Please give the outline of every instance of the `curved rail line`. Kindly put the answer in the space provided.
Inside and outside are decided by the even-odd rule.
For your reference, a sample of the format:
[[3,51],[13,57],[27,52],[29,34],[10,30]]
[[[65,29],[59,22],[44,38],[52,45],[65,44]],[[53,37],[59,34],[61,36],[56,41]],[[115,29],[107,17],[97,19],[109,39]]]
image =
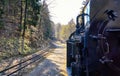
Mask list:
[[[49,55],[50,51],[48,48],[47,50],[49,50],[49,51],[45,51],[39,52],[41,53],[37,55],[28,59],[21,62],[12,66],[5,69],[1,71],[0,72],[1,75],[9,76],[19,71],[20,70],[24,69],[24,68],[33,63],[34,63],[39,60],[39,61],[43,59],[44,58]],[[16,69],[8,74],[6,74],[4,73],[10,70],[12,70],[12,69]],[[21,65],[21,67],[19,69],[18,66],[19,66]],[[15,67],[16,67],[17,68],[15,68]]]

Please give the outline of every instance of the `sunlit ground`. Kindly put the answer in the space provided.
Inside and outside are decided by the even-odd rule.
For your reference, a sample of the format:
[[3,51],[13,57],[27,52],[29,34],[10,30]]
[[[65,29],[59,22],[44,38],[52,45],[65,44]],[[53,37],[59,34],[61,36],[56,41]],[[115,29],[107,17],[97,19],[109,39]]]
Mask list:
[[29,75],[32,76],[69,76],[67,75],[66,66],[66,45],[64,44],[59,43],[61,42],[56,42],[57,46],[55,47],[57,47],[53,52],[52,50],[51,55],[48,56],[43,62],[39,64],[39,66],[32,71]]

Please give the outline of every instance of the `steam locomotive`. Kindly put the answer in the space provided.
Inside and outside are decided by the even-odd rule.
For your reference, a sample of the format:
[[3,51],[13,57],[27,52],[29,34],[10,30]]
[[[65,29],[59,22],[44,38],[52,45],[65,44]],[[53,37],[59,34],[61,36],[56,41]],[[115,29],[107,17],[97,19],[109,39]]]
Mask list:
[[120,10],[120,0],[87,0],[86,3],[83,8],[81,14],[77,16],[76,23],[76,30],[72,33],[67,41],[67,68],[70,68],[71,70],[71,75],[74,76],[120,76],[120,16],[119,18]]

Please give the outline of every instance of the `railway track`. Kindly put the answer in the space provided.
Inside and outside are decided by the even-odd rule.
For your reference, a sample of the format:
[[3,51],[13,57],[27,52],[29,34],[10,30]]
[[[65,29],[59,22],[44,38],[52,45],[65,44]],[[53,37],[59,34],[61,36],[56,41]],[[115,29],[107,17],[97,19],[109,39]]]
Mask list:
[[47,51],[43,51],[38,54],[34,56],[24,60],[16,64],[5,69],[0,71],[0,76],[10,76],[15,75],[21,70],[27,67],[27,66],[32,64],[33,63],[38,62],[36,61],[41,61],[42,60],[49,55],[51,50],[47,49]]

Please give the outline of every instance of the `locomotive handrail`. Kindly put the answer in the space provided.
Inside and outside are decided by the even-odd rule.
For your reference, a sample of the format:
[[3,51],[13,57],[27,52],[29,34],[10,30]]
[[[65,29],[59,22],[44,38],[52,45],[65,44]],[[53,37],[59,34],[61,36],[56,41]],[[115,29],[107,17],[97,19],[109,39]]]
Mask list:
[[108,29],[105,31],[110,32],[119,32],[120,30],[120,28],[116,28],[118,29],[115,28],[113,29]]
[[[83,8],[82,13],[83,14],[78,15],[76,18],[76,31],[73,32],[69,37],[70,40],[71,38],[75,33],[78,34],[82,32],[83,32],[85,31],[81,31],[83,27],[83,30],[85,25],[84,22],[84,16],[90,16],[88,14],[84,13],[85,9],[88,4],[90,0],[88,1],[87,2]],[[79,21],[79,17],[82,17],[81,27],[78,25],[80,25]]]
[[[83,23],[84,19],[83,21],[85,15],[86,16],[90,16],[88,14],[84,13],[79,15],[76,17],[76,31],[73,32],[69,37],[70,40],[72,36],[76,33],[77,33],[78,29],[79,31],[79,33],[83,31],[81,31],[82,27],[84,30],[84,21]],[[79,21],[79,17],[81,17],[82,15],[82,20],[83,20],[81,25],[82,25],[80,28],[79,24],[80,26]]]
[[83,14],[78,15],[76,19],[76,28],[79,28],[79,17],[82,17],[82,21],[83,20],[81,24],[84,26],[84,16],[89,16],[89,15],[85,13],[81,13]]
[[69,39],[70,41],[71,39],[71,37],[75,34],[75,30],[74,32],[70,34]]

